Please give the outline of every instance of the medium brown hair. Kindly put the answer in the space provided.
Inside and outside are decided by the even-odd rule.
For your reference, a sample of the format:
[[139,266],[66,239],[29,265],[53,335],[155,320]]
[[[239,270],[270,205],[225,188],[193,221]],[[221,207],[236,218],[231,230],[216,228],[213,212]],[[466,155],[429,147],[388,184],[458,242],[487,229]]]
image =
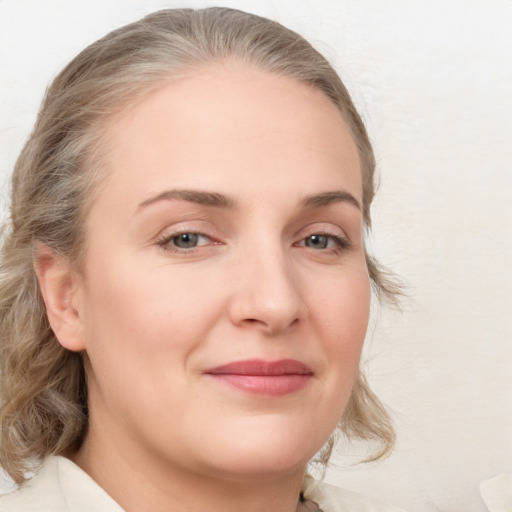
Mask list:
[[[167,80],[202,65],[228,58],[235,58],[276,74],[290,77],[319,89],[336,105],[349,127],[359,150],[363,182],[363,216],[366,227],[370,228],[370,207],[375,191],[375,159],[366,130],[342,81],[327,60],[298,34],[269,19],[227,8],[177,9],[159,11],[110,33],[81,52],[55,79],[46,94],[34,128],[16,163],[12,180],[10,218],[4,229],[4,239],[0,267],[0,358],[1,362],[0,463],[16,482],[22,482],[31,462],[52,454],[63,454],[77,448],[82,441],[88,425],[86,376],[82,354],[66,350],[58,342],[50,327],[34,270],[35,246],[43,243],[70,262],[78,262],[83,251],[83,227],[90,200],[101,175],[101,134],[109,119],[127,105]],[[395,436],[388,414],[360,373],[356,382],[347,408],[339,424],[339,431],[350,439],[377,440],[381,445],[372,459],[389,452]],[[367,255],[368,269],[376,295],[392,298],[397,290],[371,257]],[[334,436],[319,456],[326,463],[331,452]]]

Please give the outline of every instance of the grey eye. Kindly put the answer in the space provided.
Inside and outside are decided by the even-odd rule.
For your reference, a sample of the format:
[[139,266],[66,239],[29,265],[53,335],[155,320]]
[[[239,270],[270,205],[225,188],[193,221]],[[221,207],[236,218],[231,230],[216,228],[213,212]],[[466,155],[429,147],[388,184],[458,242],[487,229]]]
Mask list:
[[305,246],[312,248],[319,249],[324,249],[328,247],[331,237],[324,235],[311,235],[305,239]]
[[184,249],[189,248],[193,248],[197,246],[201,235],[194,233],[183,233],[172,238],[172,242],[176,247]]

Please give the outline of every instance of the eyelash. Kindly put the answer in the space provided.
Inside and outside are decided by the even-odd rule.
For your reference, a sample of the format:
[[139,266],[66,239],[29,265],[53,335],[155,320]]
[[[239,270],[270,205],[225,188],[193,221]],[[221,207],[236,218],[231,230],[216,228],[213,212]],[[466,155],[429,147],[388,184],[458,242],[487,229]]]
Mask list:
[[[203,237],[211,241],[213,241],[211,237],[203,233],[191,230],[186,230],[174,233],[170,235],[166,235],[159,239],[157,239],[156,244],[166,251],[184,254],[190,254],[199,248],[206,244],[189,248],[181,248],[176,246],[172,244],[173,240],[174,240],[181,236],[186,235],[194,235],[199,237]],[[218,245],[218,242],[214,242],[214,245]]]
[[[163,250],[180,254],[191,254],[202,247],[210,244],[204,244],[188,248],[182,248],[178,247],[172,243],[174,240],[183,235],[194,235],[198,237],[203,237],[207,239],[215,245],[219,245],[221,243],[216,241],[209,236],[203,233],[191,230],[185,230],[164,236],[156,241],[156,245],[160,246]],[[303,238],[298,242],[293,245],[297,247],[307,247],[304,242],[314,237],[327,237],[327,244],[331,239],[334,243],[336,247],[325,247],[318,249],[310,247],[313,251],[336,253],[338,253],[348,249],[351,247],[351,242],[346,238],[323,232],[315,232]]]
[[[308,247],[302,244],[303,242],[314,237],[325,237],[329,240],[333,241],[336,247],[327,247],[319,249],[318,250],[325,251],[333,252],[337,253],[350,248],[352,243],[346,238],[342,237],[328,233],[322,232],[315,232],[301,239],[296,245],[303,247]],[[312,248],[313,250],[317,250],[317,249]]]

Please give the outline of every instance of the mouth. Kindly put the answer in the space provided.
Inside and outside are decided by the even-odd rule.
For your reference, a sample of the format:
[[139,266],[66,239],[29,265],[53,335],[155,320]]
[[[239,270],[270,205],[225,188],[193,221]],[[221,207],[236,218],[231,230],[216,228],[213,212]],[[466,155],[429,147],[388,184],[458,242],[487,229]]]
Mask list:
[[276,361],[255,360],[237,361],[206,370],[204,374],[208,375],[219,382],[247,393],[265,396],[277,397],[295,393],[306,387],[313,377],[313,372],[307,365],[296,360],[288,359]]

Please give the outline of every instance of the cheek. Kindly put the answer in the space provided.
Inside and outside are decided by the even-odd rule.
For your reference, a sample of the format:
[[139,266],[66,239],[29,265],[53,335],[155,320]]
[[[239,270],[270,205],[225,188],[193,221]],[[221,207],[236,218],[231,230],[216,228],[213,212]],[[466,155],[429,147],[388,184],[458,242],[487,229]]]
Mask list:
[[359,360],[368,325],[370,306],[370,282],[365,268],[358,268],[353,271],[327,281],[323,293],[316,294],[313,304],[312,319],[313,329],[320,333],[321,342],[328,358],[339,370],[342,375],[356,376]]
[[89,279],[86,301],[86,337],[89,351],[116,352],[115,357],[124,360],[132,366],[141,366],[146,361],[151,364],[165,360],[167,365],[178,360],[176,353],[188,354],[206,336],[221,307],[221,300],[212,290],[201,285],[202,277],[161,265],[151,268],[128,261],[120,261],[114,266],[96,260],[90,262]]
[[316,412],[317,424],[323,426],[318,438],[327,438],[339,422],[349,401],[358,372],[360,356],[366,333],[369,318],[370,286],[366,268],[357,266],[346,272],[335,272],[330,278],[323,281],[322,291],[311,295],[310,320],[311,335],[317,340],[317,351],[322,354],[320,385]]
[[369,279],[365,269],[355,269],[354,272],[349,272],[326,281],[323,289],[317,294],[312,306],[317,317],[322,319],[322,323],[326,329],[330,330],[333,336],[337,335],[347,339],[354,339],[355,344],[365,334],[369,317],[371,292]]
[[[98,264],[90,275],[86,314],[86,349],[90,362],[89,384],[92,388],[91,395],[100,396],[109,409],[123,416],[128,415],[134,421],[161,408],[162,390],[166,390],[165,399],[177,409],[185,407],[186,391],[192,376],[192,356],[201,346],[209,331],[215,313],[207,292],[198,295],[196,286],[188,286],[185,281],[170,277],[169,268],[155,272],[139,267],[139,271],[129,270],[121,265],[103,270]],[[145,403],[144,407],[133,409],[132,403]]]

